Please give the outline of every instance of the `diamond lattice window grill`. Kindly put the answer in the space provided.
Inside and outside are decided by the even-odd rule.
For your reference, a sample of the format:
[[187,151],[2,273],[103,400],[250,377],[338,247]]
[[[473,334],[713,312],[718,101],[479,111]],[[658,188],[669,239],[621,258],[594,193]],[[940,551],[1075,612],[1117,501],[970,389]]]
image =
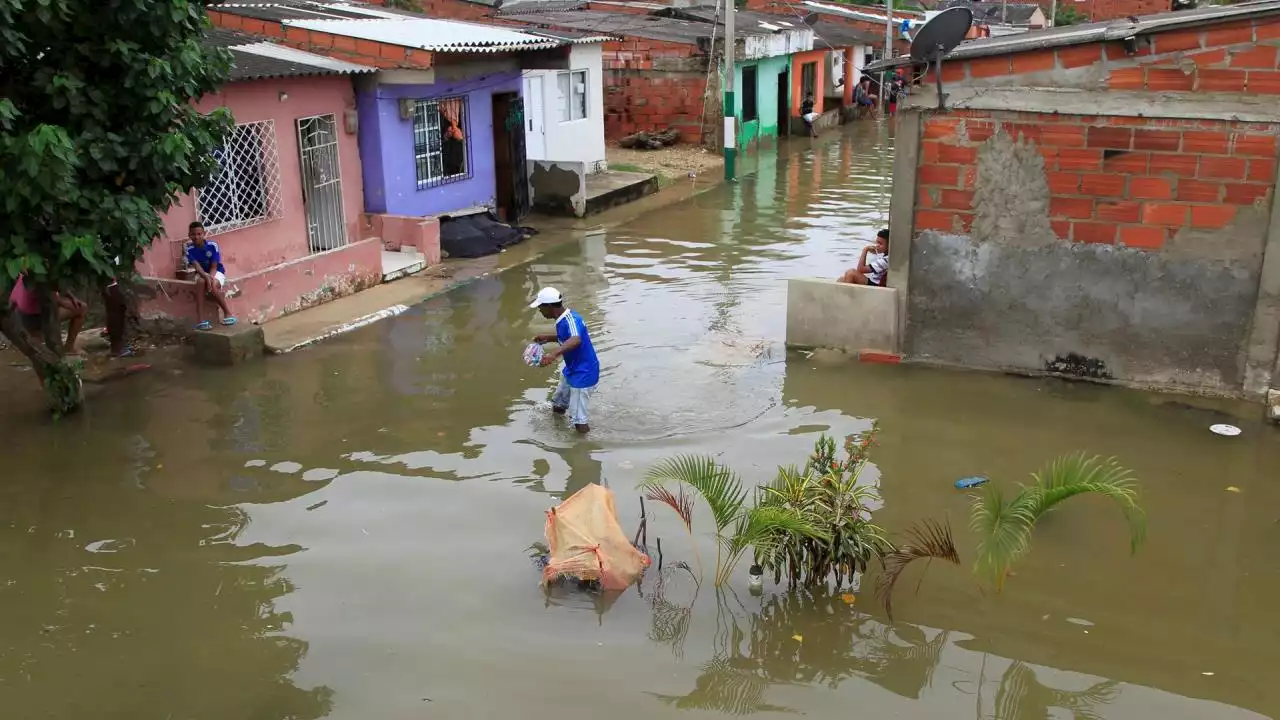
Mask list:
[[275,123],[271,120],[237,124],[222,147],[213,152],[219,168],[206,185],[196,193],[196,214],[211,235],[276,220],[282,216],[281,185]]

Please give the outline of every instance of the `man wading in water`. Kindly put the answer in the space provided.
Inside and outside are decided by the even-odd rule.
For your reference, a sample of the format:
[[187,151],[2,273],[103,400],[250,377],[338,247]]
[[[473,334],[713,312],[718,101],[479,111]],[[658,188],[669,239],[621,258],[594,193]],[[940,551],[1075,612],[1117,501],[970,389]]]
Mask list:
[[530,307],[538,309],[543,318],[555,320],[556,333],[552,335],[536,335],[532,341],[541,344],[557,342],[560,346],[543,354],[541,365],[547,367],[563,356],[564,366],[559,384],[552,397],[553,412],[566,415],[578,432],[584,434],[589,431],[588,407],[589,397],[599,380],[599,363],[583,319],[577,312],[564,307],[561,293],[554,288],[546,287],[540,290]]

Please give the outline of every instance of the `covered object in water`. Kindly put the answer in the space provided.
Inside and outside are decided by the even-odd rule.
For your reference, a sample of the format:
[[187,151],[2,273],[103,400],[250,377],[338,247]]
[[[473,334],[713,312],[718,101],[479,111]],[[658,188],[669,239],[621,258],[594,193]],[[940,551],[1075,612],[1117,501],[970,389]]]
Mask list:
[[648,556],[636,549],[628,539],[618,522],[612,492],[603,486],[590,483],[556,507],[548,509],[545,532],[551,556],[543,574],[544,585],[560,576],[569,576],[588,581],[599,581],[602,590],[622,590],[634,583],[650,563]]

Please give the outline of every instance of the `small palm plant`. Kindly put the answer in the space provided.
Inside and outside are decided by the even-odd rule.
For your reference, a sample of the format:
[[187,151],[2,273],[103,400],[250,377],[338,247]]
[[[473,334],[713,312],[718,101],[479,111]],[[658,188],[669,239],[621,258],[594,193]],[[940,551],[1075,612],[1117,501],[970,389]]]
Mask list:
[[1113,458],[1103,458],[1079,453],[1059,458],[1032,476],[1032,481],[1007,500],[999,488],[991,486],[973,500],[970,526],[980,536],[975,571],[993,581],[997,590],[1001,589],[1012,565],[1029,551],[1032,532],[1037,522],[1065,499],[1092,492],[1110,498],[1118,505],[1129,527],[1131,552],[1136,553],[1146,538],[1146,517],[1140,505],[1137,482],[1132,473]]
[[[798,536],[818,540],[829,540],[807,515],[791,508],[748,503],[750,494],[737,474],[711,457],[685,455],[662,461],[650,470],[641,486],[647,497],[670,505],[680,516],[687,529],[691,531],[692,519],[689,504],[683,499],[685,488],[704,499],[711,511],[716,528],[717,550],[715,586],[723,586],[748,548],[767,554],[780,539]],[[672,483],[681,485],[678,493],[672,494],[666,487]]]

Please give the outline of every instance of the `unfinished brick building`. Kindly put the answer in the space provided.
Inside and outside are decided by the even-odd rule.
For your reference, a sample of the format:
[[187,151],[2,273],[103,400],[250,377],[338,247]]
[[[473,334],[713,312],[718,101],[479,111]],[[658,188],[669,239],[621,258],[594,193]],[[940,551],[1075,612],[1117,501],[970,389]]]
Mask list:
[[932,77],[926,78],[897,117],[889,283],[899,295],[899,341],[906,356],[948,364],[1071,375],[1165,388],[1258,396],[1276,385],[1280,320],[1280,220],[1274,206],[1280,114],[1280,1],[1216,7],[967,43],[954,50],[941,68],[947,109],[939,110]]

